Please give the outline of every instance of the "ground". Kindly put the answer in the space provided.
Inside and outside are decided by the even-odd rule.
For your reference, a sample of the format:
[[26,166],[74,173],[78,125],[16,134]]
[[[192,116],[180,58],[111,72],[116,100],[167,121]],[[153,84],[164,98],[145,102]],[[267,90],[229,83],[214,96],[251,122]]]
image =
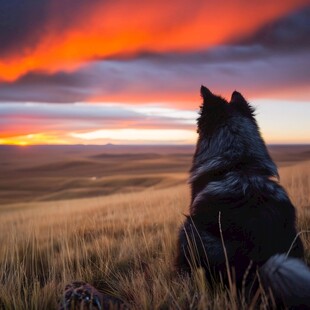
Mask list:
[[[236,308],[235,296],[223,288],[211,293],[201,271],[197,270],[192,278],[177,276],[173,264],[175,253],[177,232],[187,212],[189,203],[189,189],[186,180],[194,147],[132,147],[124,148],[115,146],[99,147],[71,147],[44,147],[18,148],[0,147],[0,215],[0,309],[49,309],[57,307],[65,286],[72,281],[82,280],[92,284],[99,290],[122,300],[133,308],[183,309],[208,307],[213,309]],[[299,230],[310,231],[310,146],[274,146],[269,149],[280,168],[281,183],[286,188],[298,211]],[[306,233],[302,233],[308,259],[310,256],[310,239]]]

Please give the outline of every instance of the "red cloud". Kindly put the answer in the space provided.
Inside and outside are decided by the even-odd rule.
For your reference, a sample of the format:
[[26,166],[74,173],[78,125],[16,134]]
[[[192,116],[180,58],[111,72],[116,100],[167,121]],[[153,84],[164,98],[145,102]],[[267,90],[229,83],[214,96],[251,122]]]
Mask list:
[[[266,0],[258,1],[247,1],[229,0],[218,2],[197,1],[193,2],[185,1],[138,1],[121,0],[105,3],[101,2],[94,6],[82,10],[77,14],[71,23],[60,19],[57,4],[50,8],[51,16],[35,45],[29,46],[25,43],[19,50],[5,55],[0,61],[0,80],[13,81],[25,74],[34,71],[53,73],[60,71],[73,71],[87,61],[99,58],[108,58],[112,56],[134,54],[143,51],[165,52],[170,51],[192,51],[227,42],[249,34],[257,29],[267,22],[271,21],[307,3],[307,0],[282,0],[280,6],[277,2]],[[72,2],[72,8],[74,11],[74,3]]]

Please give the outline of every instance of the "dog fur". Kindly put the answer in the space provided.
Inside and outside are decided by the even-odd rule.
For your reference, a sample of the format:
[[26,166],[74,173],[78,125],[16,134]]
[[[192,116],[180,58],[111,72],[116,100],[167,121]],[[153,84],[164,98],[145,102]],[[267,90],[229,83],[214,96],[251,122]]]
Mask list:
[[213,94],[203,85],[200,90],[203,102],[198,120],[198,139],[190,173],[191,199],[189,214],[179,232],[178,254],[176,264],[180,272],[189,272],[198,267],[204,268],[206,276],[211,284],[221,281],[228,285],[230,275],[239,289],[246,282],[248,296],[253,296],[253,288],[257,289],[258,285],[252,285],[258,273],[265,290],[271,290],[276,303],[297,307],[310,306],[310,270],[303,261],[304,253],[302,242],[297,234],[295,222],[295,209],[286,192],[278,183],[278,171],[268,152],[254,117],[254,110],[239,92],[234,91],[229,103],[221,97]]

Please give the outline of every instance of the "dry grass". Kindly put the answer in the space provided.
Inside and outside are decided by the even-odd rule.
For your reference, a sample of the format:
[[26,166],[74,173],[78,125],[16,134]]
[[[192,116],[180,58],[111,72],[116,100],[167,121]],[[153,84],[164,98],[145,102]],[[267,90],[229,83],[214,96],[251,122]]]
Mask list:
[[[298,214],[298,223],[300,231],[310,231],[310,161],[305,162],[294,165],[296,166],[284,167],[280,169],[281,184],[286,188],[293,203],[296,206]],[[309,264],[310,264],[310,233],[302,233],[303,240],[306,251],[306,257]]]
[[[200,269],[190,278],[180,278],[174,273],[173,266],[178,228],[183,219],[182,213],[187,213],[189,201],[189,188],[184,184],[166,188],[152,187],[137,193],[114,194],[106,197],[102,197],[74,200],[4,205],[0,207],[0,241],[1,245],[0,258],[0,308],[9,309],[51,309],[55,308],[65,284],[73,280],[85,280],[100,289],[111,293],[122,298],[134,309],[235,309],[234,297],[224,287],[215,292],[210,291]],[[310,230],[310,197],[309,193],[310,173],[310,163],[304,163],[293,166],[280,168],[281,182],[286,188],[299,211],[299,224],[301,230]],[[304,239],[307,250],[307,256],[310,257],[310,240],[305,233]]]

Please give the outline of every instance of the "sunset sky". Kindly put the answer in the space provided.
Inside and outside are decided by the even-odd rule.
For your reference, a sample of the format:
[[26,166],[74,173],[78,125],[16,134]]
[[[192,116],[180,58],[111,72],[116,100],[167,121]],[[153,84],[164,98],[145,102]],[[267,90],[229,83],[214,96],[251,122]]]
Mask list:
[[240,91],[256,108],[258,122],[267,143],[310,143],[310,0],[256,0],[252,1],[238,0],[209,1],[205,0],[161,0],[153,1],[125,0],[53,0],[0,0],[0,144],[30,145],[35,144],[103,144],[107,143],[126,144],[148,143],[157,144],[175,144],[194,143],[196,139],[195,121],[201,100],[199,93],[200,85],[204,84],[214,92],[228,98],[234,89]]

